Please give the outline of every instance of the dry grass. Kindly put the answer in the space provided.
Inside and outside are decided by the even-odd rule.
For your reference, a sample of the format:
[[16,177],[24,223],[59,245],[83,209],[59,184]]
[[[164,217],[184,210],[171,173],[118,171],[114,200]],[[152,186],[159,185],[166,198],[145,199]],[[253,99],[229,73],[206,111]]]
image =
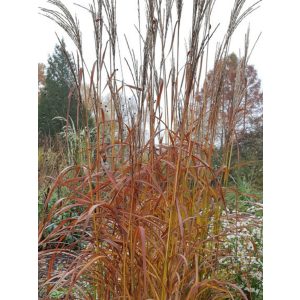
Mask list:
[[[44,284],[47,294],[62,287],[67,287],[65,299],[249,299],[230,276],[230,266],[225,267],[220,264],[221,259],[234,254],[225,249],[224,242],[228,234],[238,234],[237,221],[250,217],[237,211],[232,215],[226,207],[227,186],[231,168],[231,154],[234,141],[234,130],[231,130],[221,157],[222,165],[216,168],[214,161],[219,133],[222,98],[220,94],[224,73],[224,60],[227,56],[232,34],[242,19],[257,6],[253,6],[242,12],[243,0],[235,1],[226,35],[216,52],[214,77],[210,86],[204,86],[201,92],[200,77],[204,70],[209,41],[215,29],[209,26],[213,0],[194,1],[191,39],[184,69],[180,70],[179,57],[185,55],[180,48],[179,41],[182,1],[146,1],[147,15],[147,32],[144,38],[140,37],[140,44],[130,52],[131,63],[127,60],[123,62],[131,69],[132,83],[123,83],[117,80],[116,70],[118,43],[116,16],[116,1],[94,1],[87,9],[93,20],[94,28],[96,60],[90,73],[85,65],[79,23],[61,2],[50,1],[56,10],[42,9],[44,13],[63,27],[73,40],[78,50],[77,68],[74,72],[74,90],[78,95],[78,109],[88,102],[95,119],[95,127],[92,132],[88,126],[80,133],[79,129],[65,135],[68,141],[73,134],[78,142],[76,164],[67,165],[52,183],[46,197],[39,226],[40,259],[49,259],[48,277]],[[245,87],[237,80],[232,109],[240,112],[239,101],[244,95]],[[109,103],[112,116],[107,121],[102,101],[104,87],[109,93]],[[54,261],[62,255],[68,258],[68,264],[62,271],[54,268]],[[248,52],[248,41],[246,41],[245,54],[239,66],[240,75],[245,72]],[[123,96],[130,91],[136,107],[135,115],[129,99]],[[224,219],[231,224],[229,229],[222,226]],[[235,128],[235,118],[231,118],[230,128]],[[56,197],[58,188],[64,193],[60,198]],[[105,33],[109,38],[108,42],[103,42]]]

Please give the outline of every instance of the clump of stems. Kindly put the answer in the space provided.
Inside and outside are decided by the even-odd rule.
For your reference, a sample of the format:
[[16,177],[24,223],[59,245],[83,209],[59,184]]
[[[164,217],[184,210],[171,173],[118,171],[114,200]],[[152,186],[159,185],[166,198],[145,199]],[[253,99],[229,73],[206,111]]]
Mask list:
[[[62,287],[67,287],[66,299],[159,299],[247,299],[245,293],[226,275],[226,271],[220,267],[219,260],[226,255],[222,245],[227,234],[233,234],[221,227],[223,219],[228,217],[225,196],[231,165],[231,158],[236,122],[234,116],[230,120],[228,135],[221,156],[222,165],[217,167],[213,162],[220,133],[222,98],[220,92],[222,86],[226,59],[234,30],[245,17],[256,8],[256,4],[242,11],[245,1],[235,0],[227,31],[215,54],[215,70],[212,81],[201,86],[201,77],[205,76],[205,62],[209,49],[209,42],[217,28],[211,28],[210,20],[215,0],[194,0],[189,44],[187,53],[182,52],[180,30],[184,1],[145,1],[146,29],[145,37],[141,31],[141,4],[138,0],[138,26],[139,44],[132,50],[127,42],[130,58],[121,58],[117,25],[117,4],[115,0],[93,1],[86,9],[93,21],[95,56],[95,61],[90,71],[85,62],[79,23],[60,0],[49,0],[54,9],[42,8],[42,12],[65,30],[77,48],[72,91],[77,95],[79,112],[84,108],[86,125],[84,129],[67,130],[71,123],[66,115],[66,140],[71,139],[70,134],[77,136],[79,159],[65,167],[52,183],[44,203],[44,210],[39,226],[40,259],[47,259],[49,265],[47,277],[44,283],[48,293]],[[245,95],[244,84],[237,79],[232,107],[232,115],[240,109],[239,103]],[[245,52],[238,69],[240,79],[246,70],[248,53],[248,39],[247,35]],[[67,257],[68,264],[63,271],[54,270],[55,260],[60,256]],[[125,82],[117,68],[128,68],[132,78]],[[63,195],[53,204],[51,200],[58,190],[63,188]],[[93,128],[87,123],[92,114],[94,122]],[[181,68],[181,56],[187,57]],[[105,110],[105,105],[109,106],[109,115]],[[71,243],[67,241],[70,236],[74,237]]]

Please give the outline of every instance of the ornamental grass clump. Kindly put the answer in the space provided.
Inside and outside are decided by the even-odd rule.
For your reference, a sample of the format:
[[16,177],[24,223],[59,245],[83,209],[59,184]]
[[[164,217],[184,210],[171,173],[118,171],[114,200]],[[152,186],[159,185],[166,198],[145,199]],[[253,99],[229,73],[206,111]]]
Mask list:
[[[234,2],[227,32],[217,49],[215,57],[215,70],[210,81],[202,85],[200,76],[205,76],[205,61],[208,54],[208,44],[216,29],[209,26],[214,0],[193,1],[192,27],[187,53],[183,53],[180,36],[181,19],[184,1],[145,1],[146,19],[146,35],[142,35],[141,24],[143,19],[140,0],[138,3],[138,30],[139,42],[132,50],[127,40],[129,58],[123,58],[120,53],[117,29],[117,4],[115,0],[95,1],[85,8],[92,18],[95,42],[95,62],[91,69],[86,66],[79,23],[60,0],[50,0],[51,8],[42,8],[42,13],[60,25],[71,38],[77,48],[76,59],[69,64],[77,66],[72,70],[74,83],[70,88],[69,98],[76,94],[78,113],[84,113],[85,128],[76,128],[76,121],[65,116],[65,126],[62,135],[65,139],[65,166],[51,183],[45,196],[39,226],[39,258],[47,267],[47,273],[40,287],[40,293],[49,297],[60,295],[68,299],[247,299],[252,286],[240,282],[232,272],[238,268],[237,260],[228,264],[228,259],[240,258],[239,252],[248,247],[248,243],[241,243],[234,247],[231,236],[239,237],[241,229],[252,230],[253,226],[260,228],[259,221],[250,224],[242,213],[230,210],[226,203],[227,187],[230,181],[232,148],[235,142],[236,113],[241,113],[246,88],[238,75],[236,81],[236,91],[232,100],[232,117],[228,125],[228,135],[221,151],[217,151],[220,137],[222,99],[220,92],[224,78],[225,64],[233,32],[241,21],[256,8],[257,4],[243,10],[244,0],[238,0]],[[238,69],[240,75],[244,74],[249,56],[247,34],[244,56],[240,58]],[[128,68],[131,78],[120,78],[119,67]],[[182,57],[186,57],[183,68],[180,61]],[[216,154],[220,163],[215,163]],[[251,265],[251,260],[244,263]]]

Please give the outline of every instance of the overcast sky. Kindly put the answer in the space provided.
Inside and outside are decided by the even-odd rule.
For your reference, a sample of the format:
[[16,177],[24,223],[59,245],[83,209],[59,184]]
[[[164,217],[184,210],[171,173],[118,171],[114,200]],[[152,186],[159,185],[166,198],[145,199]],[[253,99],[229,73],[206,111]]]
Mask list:
[[[134,26],[138,24],[137,13],[137,0],[117,0],[117,29],[120,45],[121,57],[128,57],[129,56],[125,41],[124,35],[125,33],[131,45],[138,44],[138,34]],[[54,46],[57,42],[55,32],[61,37],[65,38],[68,50],[74,50],[72,43],[65,33],[59,26],[49,19],[40,15],[38,16],[39,24],[38,32],[39,34],[39,41],[38,62],[47,63],[48,55],[53,52]],[[82,31],[84,55],[88,66],[91,69],[95,59],[93,43],[93,30],[91,18],[87,11],[75,5],[74,2],[84,6],[88,5],[89,1],[85,1],[63,0],[62,2],[69,8],[72,13],[76,14],[79,19],[81,31]],[[262,8],[260,7],[246,18],[238,28],[234,34],[231,44],[230,51],[238,54],[239,52],[243,53],[244,41],[244,37],[250,23],[250,49],[262,30]],[[216,43],[221,41],[228,25],[230,14],[234,0],[217,0],[213,12],[211,25],[213,29],[219,22],[220,25],[210,44],[209,68],[211,68],[214,58]],[[184,0],[181,28],[182,46],[181,58],[185,58],[185,40],[188,41],[192,19],[192,0]],[[260,72],[260,67],[263,58],[262,51],[262,42],[263,38],[262,35],[256,46],[250,59],[250,64],[254,64],[258,71],[258,75],[262,80],[262,75]],[[45,7],[49,7],[46,0],[41,0],[38,5]],[[248,0],[244,6],[244,10],[256,1]],[[145,10],[141,9],[142,19],[145,19]],[[142,26],[142,34],[145,35],[145,26]],[[141,0],[141,3],[145,2]]]

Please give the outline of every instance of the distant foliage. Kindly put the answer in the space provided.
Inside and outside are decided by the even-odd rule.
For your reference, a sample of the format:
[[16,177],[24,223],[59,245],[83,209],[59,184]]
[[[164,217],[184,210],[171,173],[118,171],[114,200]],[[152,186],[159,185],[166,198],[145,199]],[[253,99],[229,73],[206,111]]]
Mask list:
[[262,123],[262,110],[263,94],[261,90],[261,83],[256,70],[252,65],[245,65],[245,60],[237,58],[236,54],[232,53],[227,57],[216,65],[214,69],[209,72],[206,78],[204,86],[206,95],[212,102],[214,88],[217,83],[215,75],[218,69],[221,69],[225,65],[222,82],[217,97],[221,103],[219,119],[220,125],[219,130],[221,144],[223,145],[228,141],[229,137],[236,136],[241,132],[250,131]]
[[[53,136],[62,130],[63,125],[66,125],[63,122],[53,118],[60,116],[66,118],[68,110],[68,94],[73,85],[73,79],[70,64],[72,65],[69,53],[64,50],[65,46],[64,42],[60,45],[56,45],[54,52],[48,59],[48,65],[44,82],[44,86],[41,90],[39,99],[38,128],[40,137],[48,135]],[[74,96],[71,97],[69,115],[73,120],[77,120],[77,101]],[[42,73],[43,67],[39,65],[39,82],[43,80]]]
[[[262,189],[263,131],[262,121],[263,117],[262,104],[263,106],[263,94],[261,88],[261,83],[256,70],[253,65],[247,65],[244,58],[239,59],[236,54],[232,53],[215,65],[214,69],[209,72],[206,78],[202,92],[202,96],[205,96],[208,101],[207,109],[209,110],[214,101],[220,103],[220,112],[218,118],[218,125],[217,132],[220,149],[219,155],[223,158],[225,157],[224,153],[231,152],[231,158],[225,162],[231,169],[233,175],[252,184],[258,189]],[[215,93],[216,87],[219,83],[217,76],[218,71],[223,68],[222,81],[217,94]]]
[[252,131],[248,132],[242,132],[238,137],[238,143],[234,146],[232,156],[232,160],[233,164],[237,166],[237,170],[235,175],[242,178],[251,184],[251,185],[261,191],[263,187],[263,126],[259,125],[252,128]]

